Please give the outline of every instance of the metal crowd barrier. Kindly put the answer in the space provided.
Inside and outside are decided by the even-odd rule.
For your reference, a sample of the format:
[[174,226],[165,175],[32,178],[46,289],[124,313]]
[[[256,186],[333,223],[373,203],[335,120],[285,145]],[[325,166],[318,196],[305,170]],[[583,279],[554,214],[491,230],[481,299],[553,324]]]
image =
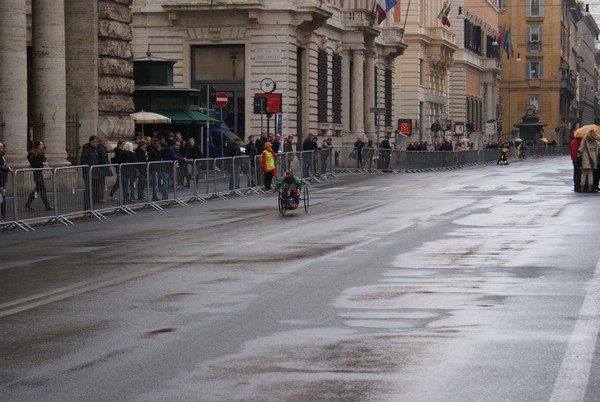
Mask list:
[[[159,210],[166,206],[175,204],[185,206],[194,201],[206,202],[210,199],[243,196],[263,191],[264,179],[260,154],[253,159],[246,156],[230,158],[200,159],[182,163],[167,161],[114,165],[80,166],[34,169],[19,169],[7,174],[6,194],[0,215],[0,230],[19,228],[25,231],[34,230],[33,226],[58,222],[67,225],[72,225],[74,220],[90,216],[103,220],[107,214],[121,213],[135,214],[138,209],[151,208]],[[378,173],[388,171],[414,171],[430,169],[455,167],[494,162],[499,158],[500,149],[452,152],[405,151],[388,151],[375,148],[363,148],[361,154],[357,156],[354,147],[335,147],[328,153],[317,151],[278,153],[275,160],[279,177],[289,168],[305,181],[318,181],[324,176],[342,173]],[[569,154],[570,146],[529,146],[526,151],[526,158]]]

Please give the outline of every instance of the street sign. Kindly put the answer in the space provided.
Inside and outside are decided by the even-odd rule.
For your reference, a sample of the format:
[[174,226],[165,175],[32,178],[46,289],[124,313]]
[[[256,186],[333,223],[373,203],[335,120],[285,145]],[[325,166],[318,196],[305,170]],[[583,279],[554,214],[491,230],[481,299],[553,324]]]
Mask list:
[[412,120],[410,119],[398,119],[398,131],[402,134],[406,136],[410,136],[412,133]]
[[[282,93],[263,93],[261,94],[255,94],[255,98],[266,98],[266,113],[277,113],[282,112]],[[257,102],[255,99],[255,104]]]
[[258,97],[254,97],[253,106],[253,113],[256,114],[266,114],[267,112],[267,100],[266,98]]
[[208,108],[215,103],[216,91],[216,90],[213,86],[209,85],[205,85],[201,88],[200,97],[200,102],[202,103],[208,101],[208,105],[204,105]]
[[216,104],[221,107],[223,107],[227,105],[228,103],[228,96],[226,93],[222,92],[221,92],[216,95]]

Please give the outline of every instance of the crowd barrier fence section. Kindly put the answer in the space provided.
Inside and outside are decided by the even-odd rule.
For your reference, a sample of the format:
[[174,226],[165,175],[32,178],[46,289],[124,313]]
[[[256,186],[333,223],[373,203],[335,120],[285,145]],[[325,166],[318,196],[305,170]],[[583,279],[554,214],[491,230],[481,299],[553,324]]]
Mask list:
[[[98,219],[106,219],[105,214],[122,212],[133,215],[137,209],[149,207],[160,210],[166,205],[177,204],[185,207],[190,200],[204,202],[212,198],[226,198],[232,195],[242,196],[263,191],[264,177],[260,154],[252,159],[245,155],[231,158],[201,159],[186,162],[164,161],[88,166],[84,165],[52,168],[28,169],[17,169],[7,174],[6,196],[0,210],[0,230],[10,230],[17,227],[25,231],[34,230],[32,224],[60,222],[65,225],[73,225],[72,220],[91,215]],[[313,151],[278,153],[275,159],[278,176],[291,169],[305,181],[319,181],[323,176],[345,173],[363,173],[406,172],[450,168],[496,162],[501,154],[499,149],[452,152],[446,151],[399,151],[364,147],[358,156],[354,147],[336,147],[326,152]],[[570,146],[547,146],[527,146],[526,158],[560,155],[570,155]],[[513,146],[510,157],[517,158]]]

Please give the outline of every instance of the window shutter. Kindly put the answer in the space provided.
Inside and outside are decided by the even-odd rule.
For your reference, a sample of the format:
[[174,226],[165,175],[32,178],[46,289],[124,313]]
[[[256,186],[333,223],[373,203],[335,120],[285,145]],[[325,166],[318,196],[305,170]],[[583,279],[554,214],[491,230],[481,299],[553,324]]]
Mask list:
[[539,78],[542,79],[544,78],[544,73],[543,62],[539,62]]
[[526,17],[531,17],[531,9],[532,3],[531,5],[531,0],[526,0],[525,3],[526,13]]
[[525,78],[527,79],[531,79],[530,78],[531,65],[530,62],[526,62],[525,64],[526,70]]

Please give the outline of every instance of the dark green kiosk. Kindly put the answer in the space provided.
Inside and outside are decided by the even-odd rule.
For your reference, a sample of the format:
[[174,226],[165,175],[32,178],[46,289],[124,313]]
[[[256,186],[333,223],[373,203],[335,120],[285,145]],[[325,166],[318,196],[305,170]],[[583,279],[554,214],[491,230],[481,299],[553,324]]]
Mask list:
[[535,143],[541,142],[539,141],[544,135],[544,129],[547,125],[539,121],[539,117],[535,113],[536,109],[535,106],[530,105],[527,106],[525,114],[522,118],[522,122],[514,125],[514,127],[518,128],[520,133],[519,137],[524,141]]

